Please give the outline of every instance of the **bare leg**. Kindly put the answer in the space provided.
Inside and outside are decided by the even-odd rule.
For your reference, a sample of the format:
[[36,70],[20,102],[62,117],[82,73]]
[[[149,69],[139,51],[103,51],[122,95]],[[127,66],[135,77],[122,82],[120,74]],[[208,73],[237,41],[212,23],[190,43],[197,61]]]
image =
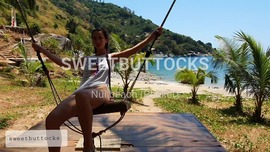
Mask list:
[[[70,96],[64,100],[48,115],[46,119],[46,129],[49,130],[60,130],[60,126],[67,120],[72,117],[76,115],[77,113],[75,98],[75,95],[71,95],[73,96]],[[60,147],[49,147],[49,152],[60,152]]]
[[84,151],[88,150],[93,149],[94,146],[92,142],[92,137],[91,135],[92,131],[93,113],[92,111],[93,109],[92,105],[90,103],[91,98],[87,97],[89,96],[88,89],[87,91],[83,91],[76,93],[75,97],[76,101],[76,105],[78,112],[78,119],[82,129],[84,141]]
[[[92,136],[92,128],[93,114],[92,110],[105,102],[108,102],[110,97],[109,94],[108,89],[104,86],[100,86],[100,87],[93,89],[82,90],[74,95],[72,95],[64,100],[47,116],[46,121],[46,129],[49,130],[59,130],[61,125],[67,120],[72,117],[78,114],[78,118],[83,132],[84,141],[84,148],[85,150],[89,150],[93,149]],[[60,147],[49,147],[49,152],[60,152]],[[97,91],[104,96],[95,96],[96,92]]]
[[78,118],[82,129],[84,140],[84,152],[86,152],[94,149],[94,146],[92,140],[92,131],[93,113],[93,109],[94,109],[104,103],[109,101],[109,92],[105,89],[102,87],[98,87],[100,88],[96,90],[92,89],[83,90],[77,93],[76,93],[75,97],[76,101],[76,105],[78,113]]

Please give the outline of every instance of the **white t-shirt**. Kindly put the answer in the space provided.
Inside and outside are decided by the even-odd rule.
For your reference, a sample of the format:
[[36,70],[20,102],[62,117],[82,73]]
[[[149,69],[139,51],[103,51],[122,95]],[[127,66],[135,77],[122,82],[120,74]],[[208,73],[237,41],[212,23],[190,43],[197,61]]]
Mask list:
[[[105,55],[101,55],[103,56],[91,56],[84,58],[86,59],[84,65],[83,72],[83,76],[81,80],[80,86],[73,94],[81,90],[98,86],[102,84],[106,84],[108,88],[109,86],[109,68],[107,60]],[[111,60],[111,56],[109,53],[108,58],[109,62]]]

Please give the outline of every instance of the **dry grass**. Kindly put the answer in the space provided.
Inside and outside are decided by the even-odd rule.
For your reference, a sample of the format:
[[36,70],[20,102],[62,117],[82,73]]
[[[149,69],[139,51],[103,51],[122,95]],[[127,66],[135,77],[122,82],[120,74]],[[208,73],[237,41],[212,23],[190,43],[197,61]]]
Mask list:
[[[189,104],[186,99],[191,95],[187,94],[175,94],[174,96],[170,95],[171,96],[155,99],[155,103],[167,111],[175,113],[193,113],[209,130],[222,144],[224,147],[230,151],[244,151],[261,152],[270,151],[270,145],[268,141],[270,140],[270,131],[269,122],[265,122],[264,124],[255,123],[250,120],[251,115],[254,108],[252,99],[246,99],[244,102],[244,114],[240,114],[235,111],[232,97],[223,97],[223,98],[218,95],[213,94],[203,95],[199,95],[201,106]],[[266,120],[270,119],[268,110],[270,106],[269,102],[266,102],[263,108],[264,110],[264,115]]]
[[1,77],[0,84],[0,106],[1,104],[0,111],[0,129],[2,130],[0,134],[0,149],[4,144],[4,134],[6,130],[17,130],[28,129],[38,122],[45,119],[44,118],[47,114],[53,107],[52,105],[46,98],[43,94],[49,91],[47,88],[38,88],[20,87],[15,84],[11,81],[5,78]]

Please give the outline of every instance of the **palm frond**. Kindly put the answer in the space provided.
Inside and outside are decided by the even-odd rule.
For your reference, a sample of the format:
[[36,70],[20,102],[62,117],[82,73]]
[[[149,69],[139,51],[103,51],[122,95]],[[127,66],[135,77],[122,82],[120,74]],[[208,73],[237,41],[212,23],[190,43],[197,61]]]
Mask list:
[[230,93],[235,93],[236,92],[235,88],[236,90],[236,87],[233,80],[232,81],[230,76],[226,74],[224,80],[225,78],[225,82],[224,87],[226,90],[227,91]]
[[252,37],[251,36],[244,33],[244,32],[241,31],[237,33],[237,35],[239,39],[240,40],[247,44],[252,54],[252,62],[251,64],[249,76],[246,76],[247,79],[248,77],[248,81],[247,81],[253,93],[258,95],[259,94],[265,94],[265,92],[270,91],[267,89],[269,85],[270,87],[270,75],[269,77],[270,71],[270,61],[263,49],[260,43],[256,42],[256,40]]
[[111,38],[112,41],[114,46],[115,46],[115,47],[117,51],[118,52],[122,51],[124,48],[121,44],[121,39],[117,36],[119,35],[117,35],[113,33],[112,33],[110,38]]
[[240,48],[241,48],[238,43],[237,43],[233,40],[225,38],[220,36],[216,36],[216,38],[220,41],[221,45],[222,45],[220,50],[215,52],[213,58],[214,56],[213,64],[214,62],[214,68],[215,68],[221,65],[228,65],[236,67],[238,66],[237,62],[236,62],[239,58],[241,52],[239,52]]
[[211,80],[211,83],[217,83],[218,82],[218,78],[216,74],[216,73],[217,72],[211,71],[207,73],[207,78],[208,76]]

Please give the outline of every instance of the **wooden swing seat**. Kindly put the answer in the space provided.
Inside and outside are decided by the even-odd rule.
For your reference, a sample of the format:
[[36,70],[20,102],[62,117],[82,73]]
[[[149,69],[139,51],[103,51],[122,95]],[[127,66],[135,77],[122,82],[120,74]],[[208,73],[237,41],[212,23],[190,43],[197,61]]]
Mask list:
[[113,102],[109,102],[104,104],[93,110],[93,114],[95,115],[102,114],[111,113],[120,112],[122,114],[126,113],[130,108],[130,103],[126,101],[117,101]]

